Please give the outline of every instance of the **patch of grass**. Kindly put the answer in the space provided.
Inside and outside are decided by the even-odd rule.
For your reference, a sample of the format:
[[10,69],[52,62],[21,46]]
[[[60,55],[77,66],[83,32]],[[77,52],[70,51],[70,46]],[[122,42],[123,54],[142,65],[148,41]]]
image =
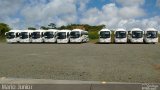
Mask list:
[[90,31],[89,33],[89,37],[90,41],[88,42],[93,43],[97,43],[98,42],[99,34],[98,36],[98,31]]
[[159,37],[158,42],[160,42],[160,34],[158,34],[158,39]]
[[98,37],[98,31],[90,31],[89,34],[89,38],[92,39],[98,39],[99,35]]
[[6,41],[5,37],[0,37],[0,44],[2,42],[6,42]]
[[98,39],[90,39],[90,41],[88,42],[93,43],[97,43],[98,41]]
[[114,32],[112,32],[111,37],[111,42],[114,42]]

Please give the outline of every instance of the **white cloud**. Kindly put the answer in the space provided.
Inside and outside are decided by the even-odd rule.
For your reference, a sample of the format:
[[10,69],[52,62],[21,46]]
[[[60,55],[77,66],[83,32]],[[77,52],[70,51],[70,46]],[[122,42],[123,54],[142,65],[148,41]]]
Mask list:
[[138,19],[131,19],[124,21],[126,23],[123,23],[123,20],[120,20],[122,21],[118,23],[122,25],[120,26],[126,28],[129,30],[132,28],[133,28],[137,27],[143,29],[144,31],[144,29],[152,27],[158,29],[156,30],[160,30],[160,25],[159,27],[160,21],[160,17],[159,16],[155,16],[147,19],[136,20]]
[[23,2],[22,0],[0,0],[0,22],[6,23],[10,25],[11,27],[15,28],[19,28],[20,24],[19,26],[20,18],[16,17],[16,14],[18,14],[18,11],[21,9]]
[[136,6],[143,5],[145,1],[146,0],[116,0],[117,3],[122,5],[125,6]]
[[84,12],[83,18],[79,21],[82,23],[90,24],[94,25],[105,24],[108,28],[115,29],[115,28],[124,26],[125,23],[129,21],[127,20],[133,19],[133,20],[137,18],[139,18],[145,15],[145,13],[142,9],[137,6],[128,6],[127,8],[127,6],[119,8],[113,3],[109,3],[111,4],[107,4],[103,6],[101,10],[97,9],[98,8],[93,8],[89,9],[85,14]]
[[86,9],[86,4],[89,3],[90,0],[78,0],[80,1],[77,0],[79,5],[78,11],[80,12],[84,12]]
[[129,7],[122,7],[119,12],[119,15],[123,17],[121,18],[136,18],[144,16],[145,14],[144,10],[136,6],[131,6]]
[[[74,3],[75,2],[73,2],[70,0],[64,0],[63,2],[59,0],[54,0],[46,4],[45,3],[41,4],[43,3],[40,3],[34,6],[26,5],[22,11],[23,12],[21,12],[27,22],[38,22],[36,21],[42,22],[42,23],[47,21],[51,19],[52,20],[53,20],[52,22],[58,23],[57,20],[59,21],[58,19],[62,19],[60,21],[63,21],[64,19],[64,22],[69,23],[74,22],[72,23],[76,22],[76,7]],[[74,16],[70,19],[68,19],[70,18],[65,16]]]
[[104,5],[102,8],[103,9],[91,8],[85,13],[80,21],[82,23],[96,25],[105,24],[109,29],[124,28],[128,30],[132,29],[130,28],[135,28],[135,27],[139,28],[144,29],[151,27],[153,27],[159,30],[160,30],[160,18],[159,16],[155,16],[150,18],[142,19],[141,17],[145,16],[146,14],[143,9],[139,6],[137,6],[142,4],[142,2],[138,1],[140,2],[136,1],[138,2],[133,2],[138,4],[130,6],[128,5],[130,4],[125,5],[121,7],[116,6],[116,4],[112,3]]
[[[74,23],[77,23],[78,19],[78,15],[79,13],[77,12],[81,12],[81,13],[85,11],[86,9],[86,4],[90,1],[88,0],[80,0],[82,1],[76,0],[62,0],[64,1],[58,0],[50,0],[50,2],[46,3],[45,1],[41,0],[42,1],[38,3],[37,0],[36,0],[30,4],[25,6],[22,10],[21,13],[24,16],[26,23],[33,25],[31,24],[38,22],[39,25],[46,25],[51,22],[53,22],[57,24],[58,26],[63,25]],[[30,0],[32,1],[34,0]]]
[[[16,28],[26,28],[30,26],[36,26],[47,25],[52,22],[58,25],[58,26],[65,25],[73,23],[78,23],[96,25],[104,24],[110,29],[115,29],[119,27],[122,27],[128,29],[135,27],[138,27],[143,29],[147,27],[152,27],[156,28],[160,30],[160,18],[159,16],[155,16],[148,18],[141,19],[146,15],[144,9],[140,6],[144,4],[145,0],[116,0],[116,3],[110,3],[103,5],[100,9],[96,7],[90,8],[87,7],[87,4],[92,1],[90,0],[62,0],[64,1],[58,0],[7,0],[0,0],[0,11],[1,9],[0,17],[0,21],[9,24],[11,27]],[[157,5],[159,5],[160,7],[160,0],[157,0]],[[101,0],[102,3],[105,0]],[[120,7],[118,6],[121,5]]]
[[102,7],[102,13],[106,14],[108,18],[109,16],[109,18],[112,17],[116,17],[118,13],[119,7],[118,9],[114,3],[109,3],[111,4],[107,4]]
[[98,15],[99,16],[101,16],[101,13],[97,8],[93,8],[87,11],[87,12],[83,14],[84,17],[80,19],[81,24],[82,23],[93,24],[98,23],[99,19]]
[[19,6],[20,8],[23,2],[22,0],[0,0],[0,16],[8,16],[13,15],[20,9]]
[[[26,28],[29,26],[36,26],[47,25],[51,22],[53,22],[57,24],[58,26],[63,25],[74,23],[76,23],[78,22],[78,18],[79,14],[83,13],[86,9],[86,4],[90,1],[88,0],[62,0],[64,1],[58,0],[0,0],[0,11],[1,9],[0,18],[1,22],[8,22],[7,18],[11,18],[9,19],[12,20],[19,19],[20,20],[19,27],[23,26],[21,25],[23,22],[24,27],[22,28]],[[17,24],[16,26],[13,25],[16,25],[12,23],[8,23],[12,25],[9,26],[15,26],[12,28],[17,28]]]
[[[12,27],[14,29],[19,29],[21,27],[20,24],[21,22],[19,18],[14,18],[14,19],[9,17],[5,17],[5,21],[4,19],[3,23],[7,23],[7,24],[11,26],[9,27]],[[21,25],[23,26],[22,23]]]

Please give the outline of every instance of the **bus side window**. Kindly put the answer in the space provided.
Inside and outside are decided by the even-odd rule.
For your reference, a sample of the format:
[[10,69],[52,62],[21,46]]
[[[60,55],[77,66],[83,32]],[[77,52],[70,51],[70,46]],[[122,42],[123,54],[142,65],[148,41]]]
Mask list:
[[81,36],[85,35],[84,34],[84,32],[81,32]]
[[31,38],[33,35],[33,33],[31,33]]
[[87,35],[88,35],[87,31],[86,34]]
[[88,37],[88,32],[85,32],[86,37]]
[[86,32],[84,32],[84,35],[88,35],[88,33]]

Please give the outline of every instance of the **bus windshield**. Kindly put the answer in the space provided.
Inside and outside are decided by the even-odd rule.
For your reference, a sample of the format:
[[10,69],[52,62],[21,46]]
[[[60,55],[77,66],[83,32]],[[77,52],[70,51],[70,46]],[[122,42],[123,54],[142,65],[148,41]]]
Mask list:
[[9,39],[15,38],[14,32],[8,32],[6,36],[7,36],[8,40]]
[[59,39],[65,39],[66,37],[66,32],[60,32],[57,34],[58,38]]
[[147,31],[147,35],[146,33],[147,38],[157,38],[157,31]]
[[101,31],[100,34],[100,38],[110,38],[110,32],[108,31]]
[[33,32],[32,34],[32,38],[35,39],[40,38],[41,37],[40,32]]
[[116,34],[116,38],[126,38],[126,31],[117,31]]
[[28,33],[26,32],[21,32],[20,34],[20,38],[23,39],[29,38],[28,37]]
[[142,38],[143,36],[143,31],[132,31],[132,38]]
[[53,38],[54,37],[54,33],[52,32],[45,32],[44,35],[45,38]]
[[78,31],[73,31],[70,33],[70,37],[73,38],[79,38],[80,36],[80,32]]

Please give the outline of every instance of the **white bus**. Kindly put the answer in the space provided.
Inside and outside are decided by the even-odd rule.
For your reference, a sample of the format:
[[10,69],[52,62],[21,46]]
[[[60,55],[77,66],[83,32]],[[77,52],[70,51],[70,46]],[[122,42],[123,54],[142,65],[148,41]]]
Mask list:
[[20,39],[19,35],[21,31],[22,30],[10,30],[10,31],[5,33],[6,37],[7,44],[8,43],[18,43]]
[[56,36],[58,31],[59,30],[53,29],[48,29],[50,30],[46,30],[44,34],[44,42],[45,42],[48,43],[46,42],[51,43],[55,43],[57,40]]
[[31,37],[33,30],[22,30],[20,34],[20,43],[31,43],[32,41],[32,37]]
[[57,34],[57,43],[69,43],[70,39],[70,34],[71,30],[59,30]]
[[145,30],[145,34],[144,39],[145,43],[157,43],[158,41],[158,30],[157,30],[153,28],[149,28]]
[[127,43],[127,31],[124,29],[120,28],[116,30],[115,29],[114,36],[114,42],[117,43]]
[[43,37],[45,30],[34,30],[32,33],[32,43],[40,43],[44,42],[44,38]]
[[103,29],[98,32],[99,36],[99,43],[111,43],[111,34],[112,34],[111,30],[107,29]]
[[79,29],[75,29],[71,31],[70,34],[70,42],[73,43],[77,43],[88,42],[89,41],[88,32],[88,31],[83,30]]
[[143,43],[143,37],[144,31],[139,28],[133,28],[130,32],[130,34],[128,38],[129,38],[129,42],[134,43]]

